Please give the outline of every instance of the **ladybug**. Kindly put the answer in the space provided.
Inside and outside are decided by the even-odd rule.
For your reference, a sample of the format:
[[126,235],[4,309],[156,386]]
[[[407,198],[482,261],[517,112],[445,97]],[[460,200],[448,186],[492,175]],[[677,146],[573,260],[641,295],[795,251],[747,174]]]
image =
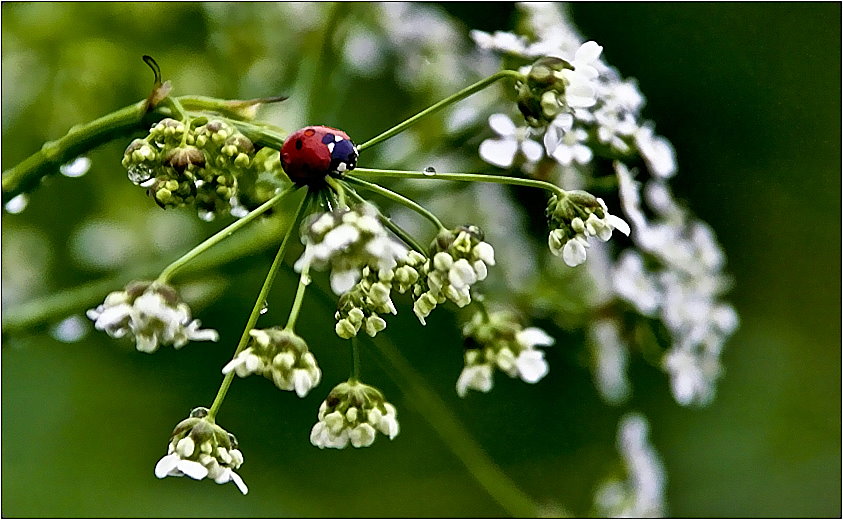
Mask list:
[[293,133],[286,139],[281,148],[280,158],[283,169],[294,183],[301,185],[308,185],[322,182],[327,175],[341,176],[345,172],[355,168],[359,154],[358,150],[347,134],[340,130],[325,126],[308,126]]

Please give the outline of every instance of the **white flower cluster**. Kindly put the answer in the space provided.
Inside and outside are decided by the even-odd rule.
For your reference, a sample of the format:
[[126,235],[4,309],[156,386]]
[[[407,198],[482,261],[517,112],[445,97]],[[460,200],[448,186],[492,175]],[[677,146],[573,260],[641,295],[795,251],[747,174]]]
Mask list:
[[[471,36],[479,47],[526,59],[541,58],[531,66],[523,68],[528,83],[533,79],[545,84],[543,67],[560,68],[552,60],[561,58],[564,62],[560,70],[551,73],[565,84],[555,98],[552,90],[533,89],[529,94],[523,90],[519,106],[532,127],[545,127],[544,143],[546,154],[563,166],[588,164],[593,157],[596,145],[608,146],[618,154],[638,153],[654,175],[665,179],[676,173],[675,153],[668,140],[654,133],[654,124],[642,118],[640,113],[646,101],[634,81],[624,80],[617,70],[605,64],[600,58],[603,47],[592,41],[583,42],[556,4],[525,3],[518,6],[526,14],[523,26],[533,37],[532,43],[522,36],[498,31],[492,34],[472,30]],[[489,149],[481,151],[481,157],[491,163]],[[499,145],[499,156],[505,156],[503,146]]]
[[483,234],[475,225],[442,231],[434,241],[431,249],[432,259],[427,261],[424,266],[424,275],[414,287],[415,300],[414,311],[421,322],[425,325],[425,319],[437,305],[449,299],[462,308],[471,302],[470,288],[474,284],[487,278],[488,266],[495,265],[494,250],[491,245],[483,241]]
[[623,481],[615,478],[608,479],[599,487],[595,495],[595,506],[598,516],[608,518],[656,518],[665,516],[665,473],[661,460],[648,439],[648,424],[644,416],[634,413],[622,417],[619,427],[617,444],[628,479]]
[[302,338],[290,330],[275,327],[268,329],[254,329],[250,331],[251,339],[249,345],[243,350],[222,369],[223,375],[233,371],[241,378],[255,373],[272,380],[279,389],[293,391],[300,397],[305,397],[310,390],[319,384],[322,374],[315,358]]
[[341,338],[348,339],[357,335],[362,327],[371,338],[386,328],[386,322],[379,314],[389,313],[397,314],[397,310],[391,298],[391,290],[395,289],[402,294],[408,291],[420,278],[419,272],[427,260],[422,254],[412,250],[399,260],[395,268],[376,270],[367,266],[362,270],[362,278],[352,289],[341,296],[338,303],[338,309],[335,315],[336,322],[335,331]]
[[364,267],[370,266],[379,270],[393,269],[399,259],[406,255],[407,249],[401,244],[390,237],[377,218],[377,209],[365,203],[353,209],[319,214],[312,217],[302,233],[302,240],[306,247],[304,252],[295,265],[295,269],[300,273],[307,264],[321,270],[331,267],[331,287],[335,294],[339,295],[348,291],[359,281]]
[[174,288],[163,284],[147,282],[135,282],[130,284],[123,290],[110,293],[101,305],[87,311],[87,315],[94,323],[96,329],[106,331],[111,337],[120,338],[129,335],[135,339],[137,350],[149,353],[155,352],[162,345],[172,345],[177,349],[192,341],[218,341],[218,333],[211,329],[199,329],[200,321],[192,319],[189,306],[181,300]]
[[642,208],[640,185],[625,165],[617,162],[615,166],[619,184],[622,206],[634,228],[633,241],[644,254],[630,251],[623,254],[615,267],[613,279],[615,292],[643,315],[659,318],[671,334],[673,343],[663,360],[663,366],[670,375],[674,397],[681,404],[707,404],[714,396],[715,384],[720,374],[720,356],[724,343],[738,327],[738,317],[733,307],[720,299],[729,286],[729,280],[723,273],[725,258],[710,227],[678,205],[664,182],[656,177],[648,181],[645,190],[647,206],[653,216],[649,218]]
[[208,410],[204,408],[196,408],[191,412],[191,416],[177,425],[168,445],[168,454],[161,458],[156,465],[154,472],[159,479],[169,476],[188,476],[196,480],[208,478],[219,484],[234,482],[243,494],[248,494],[248,488],[241,477],[234,471],[242,465],[244,459],[240,451],[235,437],[211,421],[206,420]]
[[549,201],[547,213],[551,230],[548,237],[549,248],[554,255],[561,256],[567,265],[574,267],[586,261],[586,249],[589,245],[588,239],[593,236],[604,242],[609,241],[615,228],[626,235],[630,233],[629,225],[622,219],[609,213],[604,201],[585,192],[573,191],[562,197],[555,195]]
[[336,386],[321,405],[318,414],[319,421],[312,428],[310,439],[312,444],[320,448],[332,448],[343,449],[350,443],[354,448],[369,447],[374,441],[378,431],[392,439],[399,434],[399,426],[395,407],[386,401],[380,391],[372,387],[353,380],[349,380]]
[[556,341],[541,329],[534,327],[524,328],[509,313],[501,312],[489,314],[479,310],[463,328],[466,345],[465,364],[456,384],[457,394],[464,398],[469,389],[487,393],[493,388],[493,374],[495,367],[513,378],[518,377],[527,383],[535,383],[542,379],[549,371],[548,365],[544,357],[544,352],[534,347],[541,346],[552,346]]

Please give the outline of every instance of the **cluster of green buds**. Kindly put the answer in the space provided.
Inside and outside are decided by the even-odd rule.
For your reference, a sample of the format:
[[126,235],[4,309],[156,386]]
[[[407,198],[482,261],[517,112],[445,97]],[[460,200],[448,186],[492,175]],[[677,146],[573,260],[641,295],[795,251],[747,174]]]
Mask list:
[[484,235],[477,226],[462,226],[454,229],[441,231],[431,245],[431,259],[424,264],[424,274],[414,286],[414,312],[424,325],[426,318],[436,306],[450,300],[462,308],[471,302],[470,288],[473,284],[486,278],[489,266],[495,265],[494,250],[491,245],[483,241]]
[[569,112],[573,109],[593,106],[596,102],[593,82],[599,73],[592,65],[599,57],[603,48],[593,41],[584,43],[576,53],[573,63],[557,57],[543,57],[534,62],[525,75],[524,79],[516,85],[518,106],[528,123],[534,127],[542,127],[554,120],[560,113]]
[[295,391],[299,397],[303,397],[321,381],[321,371],[306,342],[291,330],[275,327],[268,329],[251,329],[250,334],[251,338],[248,346],[234,357],[221,371],[225,374],[233,371],[242,378],[255,373],[272,380],[279,389],[284,390]]
[[378,389],[351,379],[336,386],[321,405],[318,414],[319,421],[313,427],[310,438],[312,444],[320,448],[328,447],[341,449],[346,447],[349,443],[356,448],[371,446],[378,431],[392,439],[399,434],[399,426],[395,407],[386,401],[383,395]]
[[612,231],[616,229],[628,236],[630,232],[630,226],[621,218],[610,214],[604,201],[584,191],[568,191],[564,196],[552,195],[546,210],[550,231],[548,238],[548,244],[552,254],[562,257],[566,264],[573,267],[582,264],[586,259],[586,248],[590,246],[587,238],[596,236],[601,241],[608,241],[612,235]]
[[335,315],[336,322],[335,331],[340,338],[348,339],[357,335],[362,327],[371,338],[386,328],[386,322],[379,314],[391,313],[398,314],[391,297],[391,291],[394,289],[403,294],[413,287],[420,277],[420,271],[427,260],[421,253],[411,249],[403,258],[398,260],[398,264],[392,269],[375,269],[368,266],[363,268],[361,280],[349,291],[345,293],[339,298],[338,309]]
[[239,449],[236,437],[219,426],[208,416],[209,412],[207,408],[199,407],[193,410],[188,418],[178,424],[171,435],[168,448],[168,454],[161,458],[156,465],[154,472],[159,479],[169,476],[188,476],[197,480],[209,478],[220,484],[232,481],[244,495],[248,492],[248,488],[240,476],[234,471],[243,464],[243,456]]
[[122,163],[127,170],[129,179],[137,185],[146,188],[149,195],[162,209],[194,205],[203,220],[210,220],[229,211],[233,214],[245,213],[240,198],[255,199],[254,189],[258,175],[264,168],[264,161],[255,161],[255,148],[252,142],[231,125],[223,121],[200,118],[186,123],[170,118],[166,118],[152,126],[146,138],[133,140],[125,151]]
[[463,327],[463,334],[465,341],[465,366],[458,379],[456,387],[459,397],[464,397],[469,389],[485,392],[490,391],[493,385],[493,373],[495,366],[512,378],[519,377],[525,382],[536,383],[548,373],[548,365],[544,357],[544,352],[535,348],[537,346],[550,346],[556,341],[541,329],[534,327],[524,328],[521,324],[511,313],[505,312],[488,313],[482,310],[475,313],[470,322]]

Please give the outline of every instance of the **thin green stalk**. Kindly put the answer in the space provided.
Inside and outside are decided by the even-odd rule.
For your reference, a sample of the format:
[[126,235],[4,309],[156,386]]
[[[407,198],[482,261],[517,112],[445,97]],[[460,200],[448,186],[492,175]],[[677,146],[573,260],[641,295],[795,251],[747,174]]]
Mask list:
[[524,518],[536,517],[539,509],[531,498],[518,488],[514,482],[488,457],[481,447],[477,445],[438,395],[431,390],[424,380],[412,367],[390,340],[380,334],[371,341],[382,356],[376,360],[385,365],[385,371],[399,386],[406,395],[412,396],[412,402],[437,432],[446,445],[464,465],[471,475],[489,494],[493,499],[513,517]]
[[308,262],[303,268],[300,277],[293,305],[289,315],[285,329],[292,331],[294,328],[301,306],[306,289],[311,282],[309,273],[310,265]]
[[34,189],[42,177],[57,171],[60,166],[100,145],[117,137],[127,135],[141,127],[145,118],[160,119],[162,115],[156,110],[148,114],[147,101],[143,100],[134,104],[113,112],[90,122],[72,127],[65,136],[53,141],[45,142],[41,149],[11,168],[4,171],[2,175],[2,194],[4,202],[20,194]]
[[460,173],[435,173],[433,176],[428,173],[409,171],[377,169],[357,168],[353,171],[355,175],[371,175],[385,177],[412,179],[432,179],[469,182],[483,182],[531,187],[543,189],[557,194],[562,197],[567,196],[567,192],[561,188],[551,183],[539,180],[519,178],[498,175],[482,174]]
[[504,70],[475,83],[452,95],[431,106],[392,128],[365,142],[357,147],[358,151],[362,151],[369,147],[381,142],[401,132],[421,119],[436,112],[481,90],[501,79],[506,78],[522,79],[523,75],[516,71]]
[[377,184],[358,179],[348,175],[345,180],[350,183],[361,187],[367,190],[381,195],[387,198],[403,205],[422,215],[436,226],[438,230],[443,230],[447,229],[435,215],[414,201],[402,195],[392,191]]
[[[427,257],[426,249],[422,246],[405,230],[393,222],[379,211],[378,215],[382,223],[406,244]],[[360,203],[366,203],[365,199],[358,194],[353,190],[350,189],[346,191],[350,197]]]
[[353,336],[351,339],[352,349],[352,368],[350,380],[354,381],[358,381],[360,377],[360,363],[359,346],[359,342],[357,336]]
[[227,238],[263,213],[274,206],[281,200],[298,188],[295,184],[280,192],[245,216],[231,224],[195,247],[190,251],[164,269],[156,280],[161,283],[167,283],[175,273],[200,254]]
[[[271,265],[269,271],[246,323],[243,333],[232,357],[235,358],[245,347],[249,340],[251,331],[261,313],[278,269],[282,262],[289,241],[292,236],[303,213],[303,209],[307,206],[306,202],[313,197],[308,193],[301,201]],[[209,421],[213,421],[226,395],[235,374],[232,370],[224,378],[208,414]]]
[[328,175],[325,179],[326,179],[327,184],[333,189],[337,196],[338,200],[339,207],[343,208],[347,206],[346,199],[346,191],[344,185],[340,181]]

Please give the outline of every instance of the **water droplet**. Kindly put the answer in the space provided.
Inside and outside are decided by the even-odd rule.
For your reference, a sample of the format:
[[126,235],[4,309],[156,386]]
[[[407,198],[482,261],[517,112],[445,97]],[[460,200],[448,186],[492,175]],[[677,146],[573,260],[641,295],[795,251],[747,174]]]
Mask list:
[[60,322],[51,328],[50,335],[57,340],[66,343],[71,343],[79,341],[85,337],[90,332],[90,326],[88,321],[79,315],[73,315]]
[[87,173],[91,166],[91,159],[81,156],[61,166],[60,171],[62,175],[73,178],[80,177]]
[[424,169],[424,174],[430,176],[432,176],[436,174],[436,171],[434,167],[430,166],[429,166]]
[[129,180],[135,184],[139,185],[149,180],[154,176],[152,168],[150,166],[143,164],[137,164],[139,165],[134,165],[128,168],[127,173]]
[[197,214],[200,219],[206,222],[210,222],[214,220],[216,216],[214,212],[206,210],[202,210],[200,209]]
[[4,207],[7,212],[11,214],[19,214],[27,207],[29,200],[27,194],[20,194],[7,202]]
[[262,315],[268,312],[268,308],[269,308],[268,304],[266,300],[265,299],[260,310],[260,314]]

